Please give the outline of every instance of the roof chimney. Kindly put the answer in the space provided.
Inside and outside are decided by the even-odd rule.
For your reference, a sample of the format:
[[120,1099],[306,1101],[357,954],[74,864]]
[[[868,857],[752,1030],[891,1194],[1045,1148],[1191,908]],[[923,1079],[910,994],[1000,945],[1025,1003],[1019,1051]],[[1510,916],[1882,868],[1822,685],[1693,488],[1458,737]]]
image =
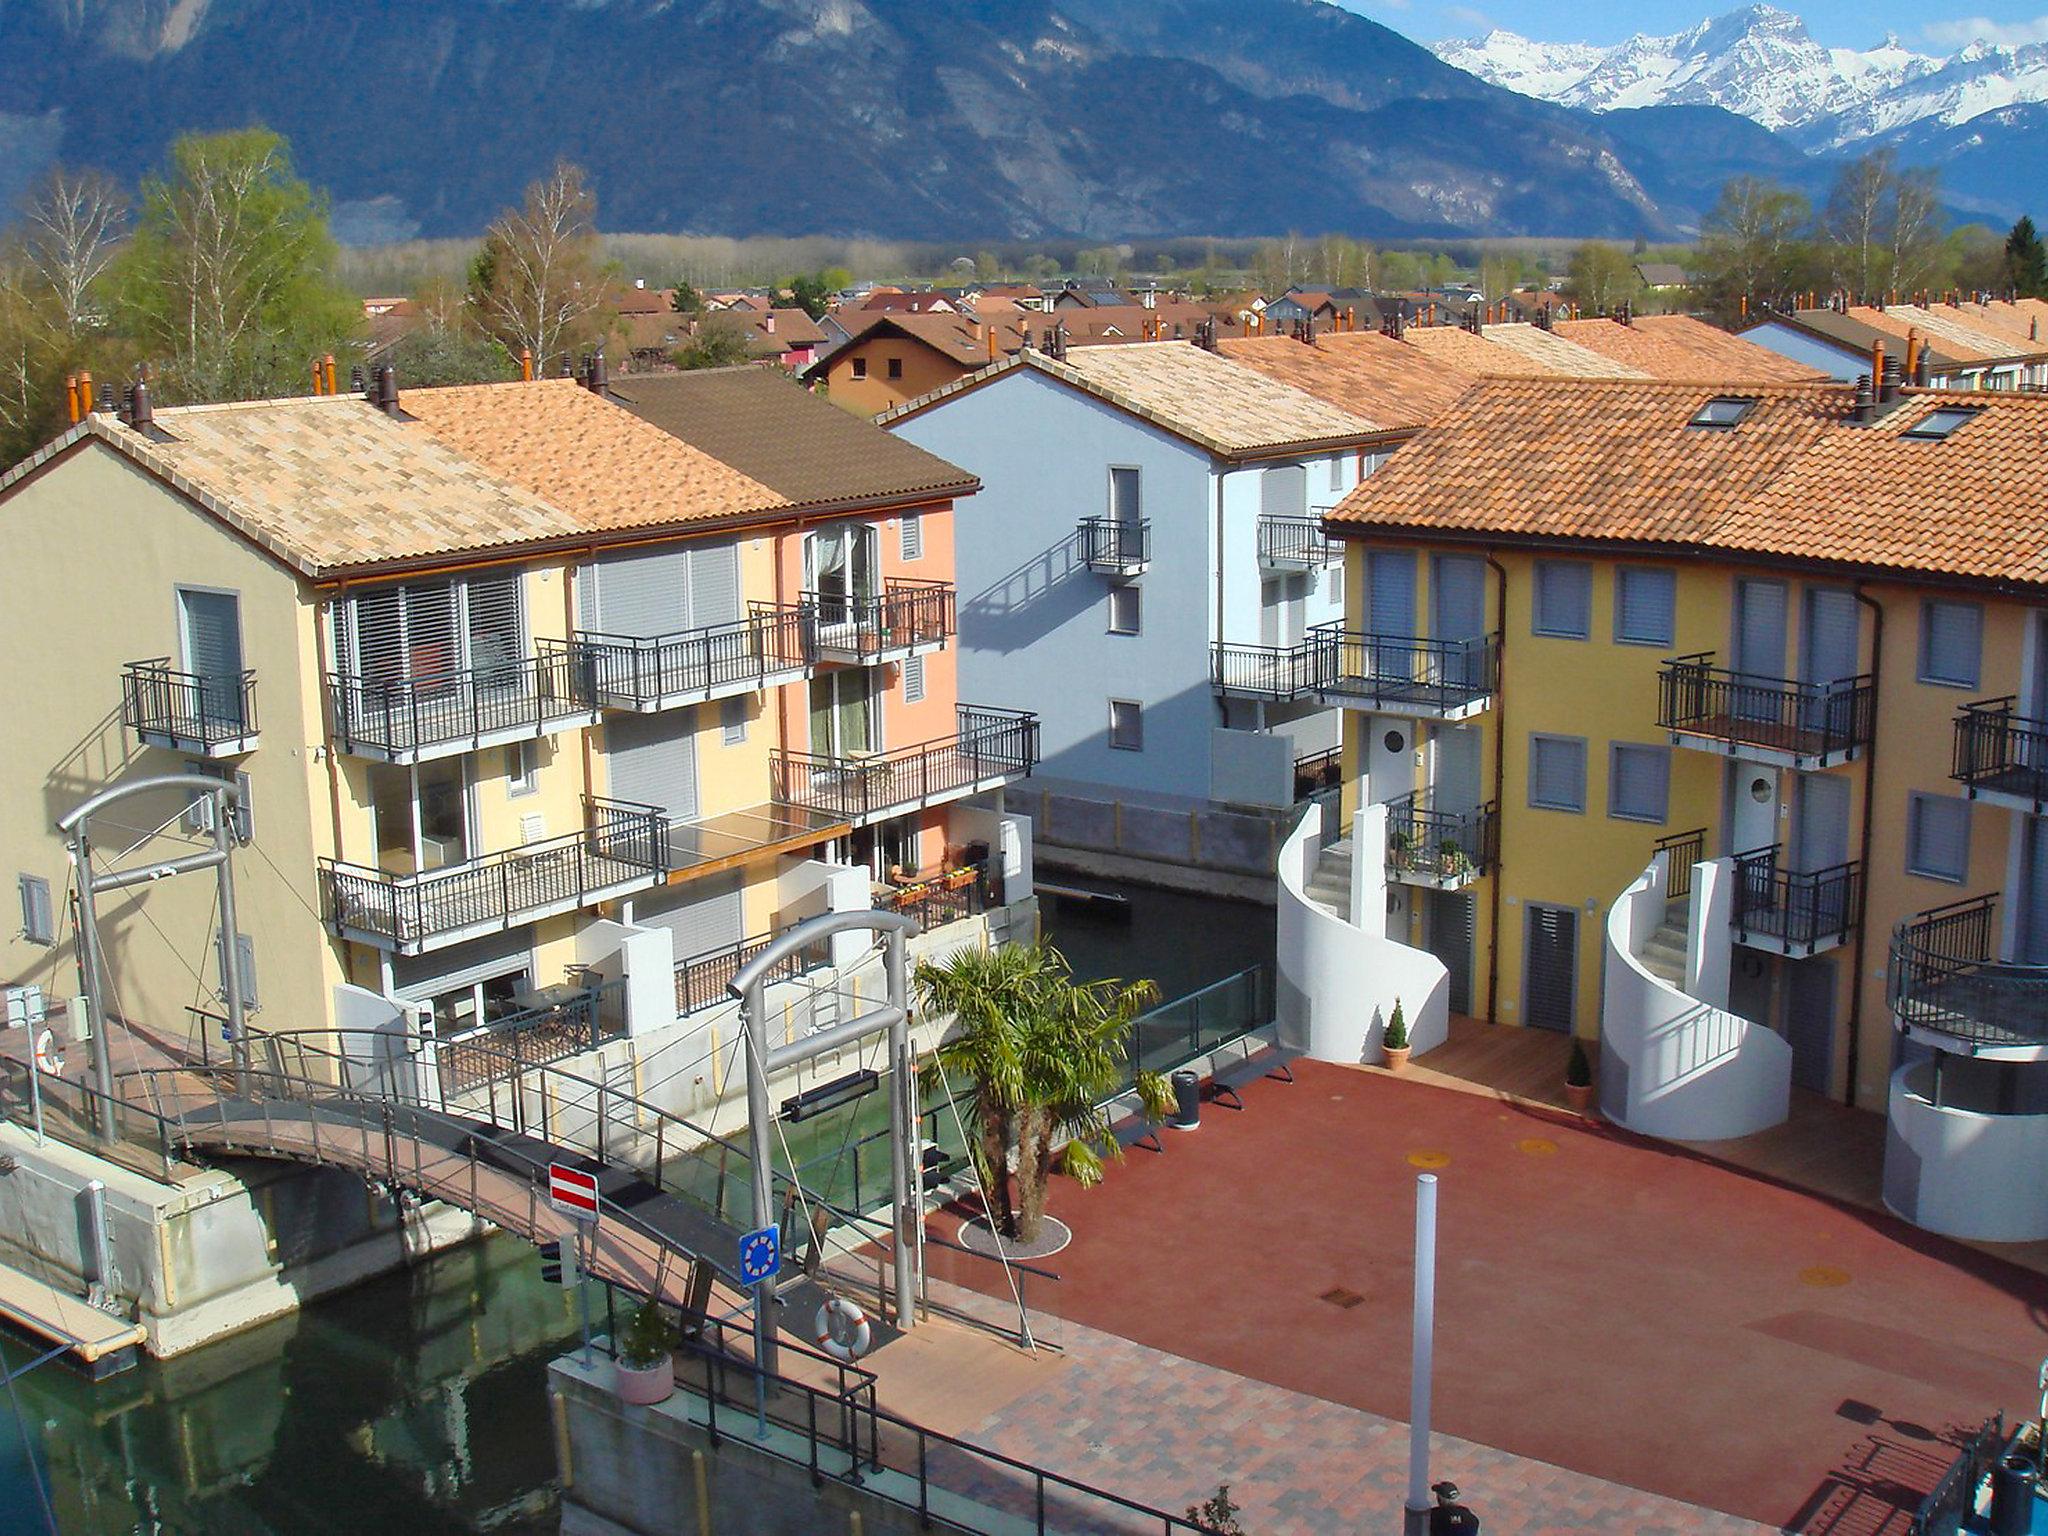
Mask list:
[[1928,387],[1930,380],[1929,348],[1923,343],[1920,347],[1912,377],[1913,384],[1920,388]]
[[352,393],[366,395],[366,384],[363,366],[359,365],[352,365],[350,377],[350,387]]
[[534,357],[530,347],[522,347],[519,356],[520,373],[522,381],[532,381],[534,377]]
[[1903,377],[1911,381],[1917,373],[1920,353],[1923,345],[1917,328],[1909,328],[1903,367]]
[[95,403],[93,380],[90,371],[83,370],[77,375],[78,385],[78,407],[81,419],[92,412]]
[[391,364],[385,363],[376,368],[374,404],[388,416],[397,417],[401,414],[395,370]]
[[1874,384],[1880,384],[1883,376],[1885,360],[1885,347],[1882,338],[1872,340],[1870,359],[1871,364],[1870,379]]
[[1875,418],[1875,403],[1869,376],[1859,375],[1855,384],[1854,402],[1850,419],[1856,424],[1867,424]]
[[776,330],[776,317],[772,308],[765,317],[764,330],[767,335],[774,335]]
[[155,436],[153,408],[146,382],[138,380],[129,392],[128,422],[133,429],[146,435]]
[[1878,401],[1881,405],[1889,406],[1895,403],[1899,394],[1902,378],[1902,371],[1899,359],[1895,357],[1889,357],[1884,360],[1883,372],[1878,389]]
[[324,381],[324,372],[320,358],[316,358],[309,364],[312,377],[312,392],[316,397],[325,394]]
[[589,362],[586,377],[586,385],[593,394],[604,395],[608,388],[608,370],[604,354],[601,349],[594,353]]
[[80,419],[78,375],[74,373],[66,375],[65,382],[68,420],[71,425],[76,425]]
[[336,393],[336,362],[332,353],[323,355],[322,365],[324,393],[331,395]]

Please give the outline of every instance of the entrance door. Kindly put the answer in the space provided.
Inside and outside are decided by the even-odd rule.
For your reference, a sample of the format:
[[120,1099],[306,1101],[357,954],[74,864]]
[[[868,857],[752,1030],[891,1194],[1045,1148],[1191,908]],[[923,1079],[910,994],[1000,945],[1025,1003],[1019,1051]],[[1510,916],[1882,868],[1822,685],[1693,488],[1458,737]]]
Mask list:
[[[1786,676],[1786,587],[1782,582],[1744,579],[1737,583],[1732,669],[1738,675],[1732,705],[1737,718],[1752,720],[1774,720],[1779,712],[1777,686]],[[1756,687],[1743,687],[1743,683],[1754,678]]]
[[1729,804],[1728,822],[1730,838],[1728,853],[1740,854],[1771,846],[1778,842],[1778,773],[1775,767],[1737,759],[1729,762],[1727,795]]
[[1448,1005],[1452,1012],[1469,1015],[1472,1010],[1472,975],[1475,946],[1476,903],[1471,894],[1431,891],[1427,914],[1429,952],[1445,965],[1449,974]]
[[1481,741],[1479,730],[1470,726],[1439,726],[1435,734],[1435,777],[1432,797],[1435,808],[1444,814],[1462,816],[1475,811],[1482,802],[1480,762]]
[[1819,957],[1788,963],[1784,1021],[1786,1037],[1793,1050],[1793,1081],[1796,1086],[1818,1093],[1829,1092],[1834,1054],[1834,1007],[1836,967],[1833,957]]
[[1526,1025],[1562,1032],[1571,1032],[1574,1020],[1578,911],[1573,908],[1530,903],[1527,907],[1524,983]]
[[218,734],[234,734],[244,729],[241,680],[243,669],[238,597],[229,593],[183,589],[178,592],[185,666],[198,680],[198,697],[190,702],[195,715]]
[[875,594],[877,557],[874,527],[859,523],[845,523],[813,535],[805,545],[806,588],[816,594],[819,622],[830,625],[851,622],[859,606]]
[[814,755],[832,757],[866,754],[877,749],[872,706],[872,671],[865,668],[846,668],[816,675],[810,685],[810,750]]

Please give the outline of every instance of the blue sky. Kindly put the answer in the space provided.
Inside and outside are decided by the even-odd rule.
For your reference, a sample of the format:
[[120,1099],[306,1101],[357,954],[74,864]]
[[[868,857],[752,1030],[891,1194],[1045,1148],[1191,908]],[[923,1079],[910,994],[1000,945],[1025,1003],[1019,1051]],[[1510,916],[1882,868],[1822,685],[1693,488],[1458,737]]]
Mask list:
[[[1668,35],[1735,8],[1741,0],[1636,0],[1627,6],[1574,4],[1566,0],[1338,0],[1347,6],[1420,41],[1478,35],[1494,25],[1541,40],[1613,43],[1639,32]],[[1902,0],[1830,0],[1805,5],[1796,0],[1774,0],[1780,7],[1802,16],[1815,39],[1828,46],[1870,47],[1887,31],[1895,32],[1907,46],[1929,53],[1948,53],[1975,36],[2013,43],[2048,41],[2048,18],[2041,0],[2030,0],[2004,7],[1977,0],[1962,11],[1930,14],[1929,8]]]

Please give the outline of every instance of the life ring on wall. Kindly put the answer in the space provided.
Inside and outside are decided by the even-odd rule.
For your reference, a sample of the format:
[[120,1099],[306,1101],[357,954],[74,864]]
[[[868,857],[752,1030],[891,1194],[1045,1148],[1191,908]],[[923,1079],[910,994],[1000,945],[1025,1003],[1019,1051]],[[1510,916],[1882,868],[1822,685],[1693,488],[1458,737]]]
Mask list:
[[871,1329],[865,1314],[858,1304],[844,1297],[831,1297],[818,1308],[814,1324],[815,1340],[820,1349],[840,1361],[850,1363],[866,1353],[871,1343]]
[[33,1052],[35,1069],[45,1075],[61,1075],[65,1064],[62,1057],[56,1053],[54,1030],[45,1027],[36,1037]]

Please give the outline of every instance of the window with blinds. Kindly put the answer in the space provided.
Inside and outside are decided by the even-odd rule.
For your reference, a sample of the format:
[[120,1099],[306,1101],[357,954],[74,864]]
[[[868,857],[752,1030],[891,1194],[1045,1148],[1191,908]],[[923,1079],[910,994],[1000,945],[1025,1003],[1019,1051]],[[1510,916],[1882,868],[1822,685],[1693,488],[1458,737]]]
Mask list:
[[339,631],[348,654],[344,659],[367,681],[430,680],[474,668],[515,667],[525,653],[520,575],[515,571],[452,581],[399,584],[356,593],[346,599]]
[[1977,688],[1980,674],[1982,609],[1976,604],[1932,599],[1922,604],[1918,675],[1920,682],[1950,687]]
[[1529,803],[1531,807],[1583,813],[1585,804],[1586,742],[1581,738],[1531,734],[1530,742]]
[[902,665],[902,681],[905,700],[910,703],[922,702],[926,695],[925,658],[921,655],[906,658]]
[[1535,568],[1532,632],[1538,636],[1581,639],[1590,638],[1591,566],[1582,562],[1539,561]]
[[1109,516],[1123,522],[1138,522],[1142,516],[1140,471],[1134,467],[1110,467],[1110,495]]
[[1675,572],[1669,568],[1619,567],[1615,573],[1615,639],[1618,643],[1668,646],[1673,643],[1675,631]]
[[1664,747],[1614,742],[1611,747],[1608,814],[1611,818],[1662,824],[1668,817],[1669,751]]
[[1109,704],[1108,744],[1112,749],[1136,751],[1142,750],[1142,710],[1139,702],[1113,699]]
[[1261,476],[1261,514],[1267,517],[1304,517],[1307,512],[1307,470],[1302,465],[1286,465],[1266,469]]
[[1960,798],[1916,792],[1909,796],[1907,869],[1912,874],[1959,884],[1967,877],[1969,857],[1969,802]]
[[915,562],[923,557],[922,519],[920,514],[905,514],[900,523],[900,559],[905,562]]

